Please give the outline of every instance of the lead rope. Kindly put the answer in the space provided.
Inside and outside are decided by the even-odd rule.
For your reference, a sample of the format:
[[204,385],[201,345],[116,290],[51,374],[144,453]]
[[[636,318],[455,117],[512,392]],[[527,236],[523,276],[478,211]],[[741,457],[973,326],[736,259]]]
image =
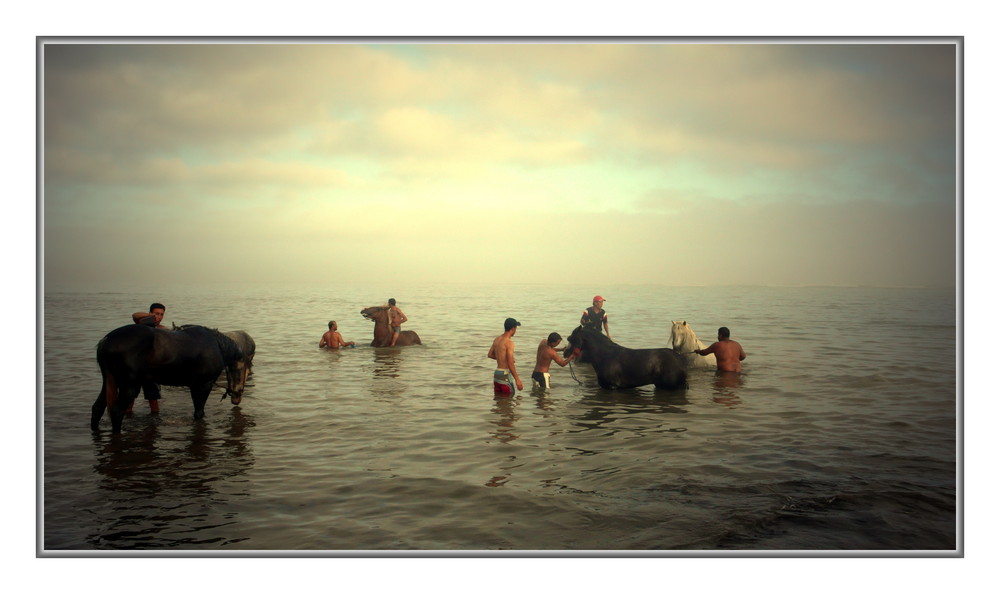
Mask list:
[[572,378],[576,381],[577,381],[577,383],[582,385],[582,383],[576,376],[573,361],[570,361],[569,364]]

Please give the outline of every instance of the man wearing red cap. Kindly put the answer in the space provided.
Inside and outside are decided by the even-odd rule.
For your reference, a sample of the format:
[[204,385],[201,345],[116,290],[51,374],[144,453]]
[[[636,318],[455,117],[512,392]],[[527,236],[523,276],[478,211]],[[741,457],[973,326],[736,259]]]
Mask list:
[[602,309],[605,299],[598,294],[593,300],[593,306],[586,309],[581,318],[580,324],[585,327],[592,328],[599,332],[602,326],[609,339],[611,338],[609,330],[607,316],[606,312]]

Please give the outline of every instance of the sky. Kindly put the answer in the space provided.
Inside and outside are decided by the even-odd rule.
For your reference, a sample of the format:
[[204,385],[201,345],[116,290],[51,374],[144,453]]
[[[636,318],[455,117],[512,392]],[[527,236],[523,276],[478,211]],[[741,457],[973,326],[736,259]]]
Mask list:
[[681,43],[677,42],[485,43],[46,43],[42,52],[43,262],[46,289],[126,285],[144,272],[192,283],[396,283],[479,282],[700,285],[954,286],[956,282],[957,168],[957,48],[947,39],[932,43]]

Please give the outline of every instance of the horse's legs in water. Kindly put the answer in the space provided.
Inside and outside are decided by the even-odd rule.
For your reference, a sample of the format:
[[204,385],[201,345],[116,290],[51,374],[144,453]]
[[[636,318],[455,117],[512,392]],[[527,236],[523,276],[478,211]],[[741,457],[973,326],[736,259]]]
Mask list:
[[125,411],[130,407],[139,393],[141,386],[137,383],[131,384],[119,386],[117,397],[114,403],[109,409],[109,413],[112,423],[112,433],[120,433],[123,419],[125,415]]
[[204,409],[210,393],[214,385],[214,379],[203,384],[194,386],[190,388],[194,410],[194,418],[197,420],[204,418]]

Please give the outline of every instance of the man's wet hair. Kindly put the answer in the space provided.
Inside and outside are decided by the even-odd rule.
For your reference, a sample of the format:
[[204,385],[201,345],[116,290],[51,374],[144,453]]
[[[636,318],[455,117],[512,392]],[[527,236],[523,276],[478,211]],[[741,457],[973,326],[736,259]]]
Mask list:
[[730,336],[730,330],[726,327],[720,327],[718,331],[718,336],[721,338],[729,338]]
[[388,302],[390,306],[394,306],[396,305],[396,301],[394,298],[390,298],[388,301]]
[[155,302],[151,304],[149,308],[149,312],[151,312],[155,309],[159,308],[165,310],[166,309],[164,305],[160,303]]
[[553,343],[561,340],[563,338],[557,332],[553,332],[549,334],[547,341],[549,343]]
[[336,323],[335,321],[329,321],[328,325],[328,329],[331,329],[331,331]]

